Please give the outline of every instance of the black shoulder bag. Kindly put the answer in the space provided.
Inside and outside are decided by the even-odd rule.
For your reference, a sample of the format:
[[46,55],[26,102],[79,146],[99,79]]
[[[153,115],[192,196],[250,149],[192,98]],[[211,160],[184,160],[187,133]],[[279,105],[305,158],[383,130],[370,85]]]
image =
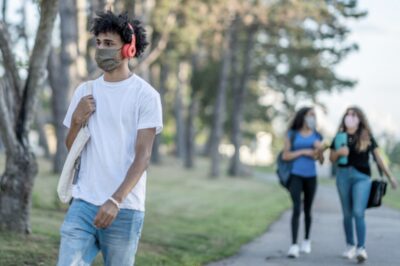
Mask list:
[[372,152],[373,158],[377,166],[380,178],[372,181],[370,193],[367,208],[379,207],[382,203],[382,199],[383,197],[386,193],[387,187],[387,183],[383,178],[383,172],[374,154],[372,150]]

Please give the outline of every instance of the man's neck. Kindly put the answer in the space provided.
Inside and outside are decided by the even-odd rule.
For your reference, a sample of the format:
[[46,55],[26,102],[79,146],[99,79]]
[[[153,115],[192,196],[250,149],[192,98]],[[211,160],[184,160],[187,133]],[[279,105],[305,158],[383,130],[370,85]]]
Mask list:
[[111,72],[104,72],[104,80],[108,82],[117,82],[125,80],[129,78],[132,74],[129,69],[128,66],[129,65],[122,64],[121,67],[118,68]]

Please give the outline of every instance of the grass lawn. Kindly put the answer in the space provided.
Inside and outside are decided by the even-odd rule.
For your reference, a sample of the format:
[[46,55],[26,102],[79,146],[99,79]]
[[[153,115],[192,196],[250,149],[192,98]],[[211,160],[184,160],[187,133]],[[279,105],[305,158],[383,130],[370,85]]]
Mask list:
[[[239,248],[243,244],[264,232],[268,227],[289,205],[289,198],[284,190],[277,186],[250,178],[232,178],[224,177],[216,179],[211,179],[206,176],[209,168],[207,160],[199,160],[196,169],[192,171],[183,170],[179,161],[166,157],[163,166],[151,166],[148,180],[145,223],[136,260],[136,265],[201,265],[210,261],[234,254]],[[64,215],[63,208],[57,201],[55,189],[57,181],[57,177],[49,173],[50,166],[48,162],[40,160],[40,174],[36,180],[33,194],[32,227],[32,234],[26,237],[7,234],[0,234],[0,265],[54,265],[57,257],[59,236],[58,231]],[[102,265],[100,255],[94,265]],[[4,159],[0,157],[0,170],[2,169],[1,162]]]
[[[400,187],[399,187],[395,190],[392,189],[390,185],[388,185],[388,188],[386,196],[384,198],[384,204],[385,204],[393,208],[400,209]],[[397,179],[399,184],[400,184],[400,169],[393,169],[393,173],[394,175]]]

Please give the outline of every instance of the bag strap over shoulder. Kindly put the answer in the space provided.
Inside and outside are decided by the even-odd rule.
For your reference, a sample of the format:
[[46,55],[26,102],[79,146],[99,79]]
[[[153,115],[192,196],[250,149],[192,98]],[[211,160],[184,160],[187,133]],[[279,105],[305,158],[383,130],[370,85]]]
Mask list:
[[291,147],[290,150],[293,150],[294,147],[293,146],[297,132],[294,130],[289,130],[288,133]]
[[87,91],[86,95],[92,95],[93,93],[93,81],[91,80],[87,82],[86,87],[86,93]]
[[379,174],[380,178],[383,179],[383,171],[380,166],[374,153],[374,151],[371,151],[372,156],[374,161],[375,161]]
[[[93,82],[94,81],[90,80],[86,83],[86,91],[85,95],[87,96],[88,95],[92,95],[93,93]],[[85,122],[82,126],[82,128],[87,127],[89,120],[87,120],[86,123]]]
[[374,151],[372,150],[371,149],[371,154],[373,158],[374,162],[375,161],[378,171],[380,178],[381,179],[383,179],[383,170],[380,166],[375,155]]

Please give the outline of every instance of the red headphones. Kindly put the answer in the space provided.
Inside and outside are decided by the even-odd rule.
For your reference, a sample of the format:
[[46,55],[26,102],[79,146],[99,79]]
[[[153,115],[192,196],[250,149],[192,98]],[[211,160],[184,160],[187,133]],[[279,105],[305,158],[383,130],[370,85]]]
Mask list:
[[123,58],[132,58],[135,56],[136,52],[136,37],[134,33],[134,30],[131,24],[129,23],[128,22],[128,26],[132,31],[132,38],[131,43],[124,44],[121,51],[121,54]]

